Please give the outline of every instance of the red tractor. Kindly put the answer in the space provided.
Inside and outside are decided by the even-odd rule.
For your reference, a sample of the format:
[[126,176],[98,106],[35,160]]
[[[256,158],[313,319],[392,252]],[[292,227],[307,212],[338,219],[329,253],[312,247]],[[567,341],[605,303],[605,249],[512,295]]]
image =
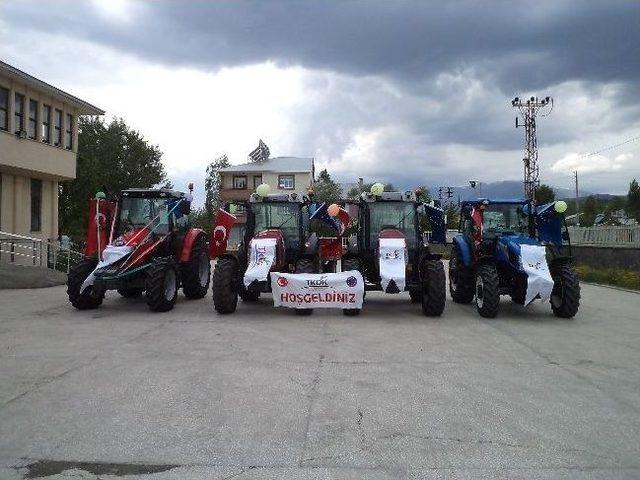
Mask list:
[[188,299],[202,299],[207,293],[210,280],[210,260],[207,245],[207,236],[203,230],[191,227],[189,220],[191,195],[167,189],[131,189],[122,191],[114,202],[106,200],[104,194],[99,193],[91,205],[85,258],[69,272],[67,292],[71,303],[77,310],[94,309],[101,305],[107,290],[116,290],[124,297],[139,297],[144,291],[150,311],[159,312],[171,310],[176,302],[178,288],[182,287],[183,292]]

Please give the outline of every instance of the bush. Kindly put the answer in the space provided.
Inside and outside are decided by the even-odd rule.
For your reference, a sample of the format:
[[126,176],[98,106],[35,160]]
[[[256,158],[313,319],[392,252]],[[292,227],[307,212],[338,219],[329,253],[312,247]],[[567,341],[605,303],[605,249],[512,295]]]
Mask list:
[[640,290],[640,272],[620,269],[601,269],[595,268],[585,265],[577,265],[576,270],[581,280],[589,282],[611,285],[631,289]]

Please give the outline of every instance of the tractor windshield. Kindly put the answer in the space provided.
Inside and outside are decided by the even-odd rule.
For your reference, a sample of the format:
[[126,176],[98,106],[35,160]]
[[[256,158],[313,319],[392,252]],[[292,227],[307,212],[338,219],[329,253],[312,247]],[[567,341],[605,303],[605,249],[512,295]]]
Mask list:
[[528,220],[527,216],[523,211],[523,205],[519,204],[488,204],[483,213],[483,237],[490,238],[503,234],[528,234]]
[[408,246],[414,246],[416,238],[415,217],[416,213],[414,204],[406,202],[389,202],[381,201],[369,204],[370,218],[370,245],[376,247],[380,231],[384,229],[397,229],[404,233],[406,240]]
[[300,237],[299,232],[300,210],[299,204],[281,202],[283,203],[256,203],[252,204],[251,208],[255,218],[255,233],[269,229],[280,229],[288,247],[295,248],[299,247]]
[[141,229],[146,227],[154,233],[167,233],[169,230],[169,217],[168,213],[175,204],[175,199],[159,198],[124,197],[122,200],[116,233],[121,236],[132,230]]

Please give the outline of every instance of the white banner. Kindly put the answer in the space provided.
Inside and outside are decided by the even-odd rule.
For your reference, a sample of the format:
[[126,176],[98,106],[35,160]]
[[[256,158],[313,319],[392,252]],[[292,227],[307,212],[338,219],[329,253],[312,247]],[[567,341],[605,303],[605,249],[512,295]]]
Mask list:
[[527,274],[527,288],[525,300],[525,305],[530,304],[538,295],[542,301],[549,300],[553,287],[554,283],[549,270],[546,258],[546,248],[542,246],[530,245],[520,245],[522,262],[524,270]]
[[356,270],[343,272],[320,274],[309,274],[303,273],[295,274],[271,272],[271,285],[273,294],[274,306],[280,306],[292,308],[325,308],[362,309],[364,294],[364,282],[361,273]]
[[91,273],[84,281],[80,289],[80,292],[84,292],[87,287],[93,285],[95,278],[94,273],[99,269],[112,264],[130,254],[135,249],[131,246],[115,246],[109,245],[102,251],[102,259]]
[[400,291],[404,291],[405,285],[405,273],[406,265],[405,260],[406,242],[404,238],[383,238],[379,240],[379,264],[382,288],[385,293],[391,280],[395,282]]
[[276,258],[276,248],[277,240],[273,238],[255,238],[251,240],[249,247],[250,254],[248,267],[244,275],[244,284],[247,288],[253,281],[266,281],[270,270]]

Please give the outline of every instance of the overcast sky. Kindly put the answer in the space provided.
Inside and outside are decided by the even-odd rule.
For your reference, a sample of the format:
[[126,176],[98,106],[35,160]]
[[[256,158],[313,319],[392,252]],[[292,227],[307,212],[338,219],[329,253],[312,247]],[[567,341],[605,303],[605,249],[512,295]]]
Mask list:
[[166,167],[177,186],[193,178],[201,185],[206,163],[225,152],[233,163],[242,163],[261,137],[275,155],[311,156],[340,181],[380,180],[406,187],[418,185],[463,185],[472,177],[485,182],[521,179],[523,130],[514,128],[515,112],[510,103],[513,96],[550,95],[556,100],[552,114],[537,121],[542,181],[558,187],[571,187],[571,172],[578,168],[585,190],[625,194],[632,176],[640,179],[640,140],[589,157],[583,155],[640,135],[640,1],[435,2],[421,1],[272,1],[230,2],[91,0],[29,1],[0,0],[0,59],[105,109],[108,117],[119,116],[163,150]]

